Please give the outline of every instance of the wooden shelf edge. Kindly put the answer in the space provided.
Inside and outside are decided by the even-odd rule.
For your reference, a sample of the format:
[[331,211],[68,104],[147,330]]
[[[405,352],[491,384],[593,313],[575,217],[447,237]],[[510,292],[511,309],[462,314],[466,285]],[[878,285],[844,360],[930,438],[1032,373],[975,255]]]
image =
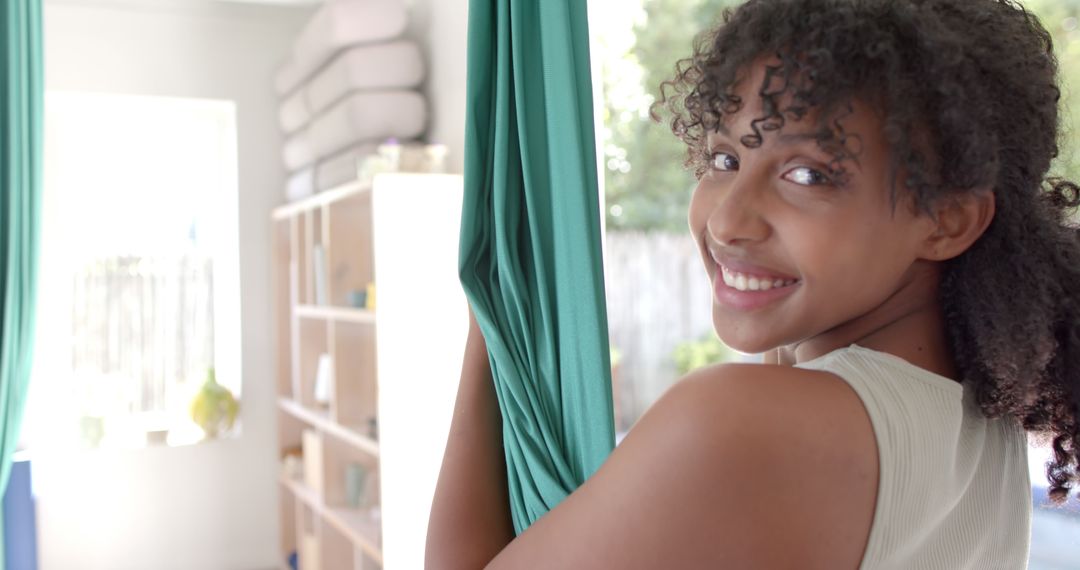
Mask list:
[[325,413],[312,410],[287,397],[279,397],[279,408],[298,419],[315,427],[319,430],[347,443],[377,458],[379,457],[379,443],[373,439],[360,433],[355,430],[332,421]]
[[322,511],[322,506],[321,501],[314,491],[302,482],[292,479],[284,473],[279,475],[279,483],[291,491],[294,496],[300,499],[312,509],[318,511]]
[[272,218],[276,220],[286,219],[299,213],[318,208],[353,196],[362,194],[370,191],[372,187],[371,183],[356,179],[332,189],[316,193],[308,197],[276,207],[272,212]]
[[[344,509],[327,508],[323,510],[323,515],[326,520],[340,532],[345,535],[356,545],[366,552],[369,557],[381,567],[383,563],[381,548],[370,537],[366,532],[354,524],[350,524],[342,515],[339,511]],[[374,527],[375,523],[366,523]]]
[[293,480],[282,474],[279,479],[280,483],[286,487],[297,497],[353,542],[357,546],[363,550],[377,563],[382,566],[383,562],[381,548],[358,525],[350,524],[340,512],[346,510],[331,508],[323,505],[316,493],[298,481]]
[[356,308],[310,305],[295,305],[294,312],[296,316],[304,318],[315,318],[346,322],[352,322],[370,324],[375,324],[375,313],[369,310]]

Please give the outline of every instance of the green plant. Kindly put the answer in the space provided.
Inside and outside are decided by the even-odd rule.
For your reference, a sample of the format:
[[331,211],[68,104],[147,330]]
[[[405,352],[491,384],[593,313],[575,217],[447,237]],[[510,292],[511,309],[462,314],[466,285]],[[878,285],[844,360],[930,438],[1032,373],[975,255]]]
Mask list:
[[714,333],[710,332],[696,340],[681,343],[674,348],[672,355],[680,377],[692,371],[705,366],[730,361],[734,356],[734,351],[717,339]]

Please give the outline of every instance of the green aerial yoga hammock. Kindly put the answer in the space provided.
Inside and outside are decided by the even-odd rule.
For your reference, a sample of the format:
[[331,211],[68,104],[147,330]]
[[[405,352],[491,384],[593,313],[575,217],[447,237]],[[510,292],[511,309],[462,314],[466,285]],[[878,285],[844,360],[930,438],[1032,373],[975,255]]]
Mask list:
[[[42,174],[43,72],[41,0],[1,0],[0,5],[0,171],[0,497],[6,488],[10,475],[12,454],[17,443],[28,389],[32,351]],[[3,528],[0,518],[0,570],[4,568]]]
[[614,448],[614,425],[601,248],[588,29],[585,0],[471,0],[469,18],[465,175],[459,267],[462,285],[485,338],[503,421],[503,433],[512,517],[518,534],[563,500],[597,470]]

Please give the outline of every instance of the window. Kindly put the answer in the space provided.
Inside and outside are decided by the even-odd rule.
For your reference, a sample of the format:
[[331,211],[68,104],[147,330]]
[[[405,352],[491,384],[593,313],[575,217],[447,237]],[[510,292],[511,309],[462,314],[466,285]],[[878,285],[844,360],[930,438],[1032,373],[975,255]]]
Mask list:
[[43,206],[41,272],[38,297],[38,331],[27,439],[33,446],[136,447],[151,443],[182,445],[200,440],[204,432],[190,419],[190,404],[213,367],[219,383],[240,398],[236,121],[234,104],[224,101],[62,92],[46,94],[45,196]]
[[1080,510],[1077,506],[1075,496],[1070,496],[1068,503],[1062,507],[1055,507],[1048,503],[1047,491],[1049,486],[1046,474],[1046,463],[1052,459],[1052,451],[1047,447],[1034,445],[1030,442],[1028,451],[1030,472],[1033,494],[1033,513],[1029,570],[1049,570],[1080,567]]

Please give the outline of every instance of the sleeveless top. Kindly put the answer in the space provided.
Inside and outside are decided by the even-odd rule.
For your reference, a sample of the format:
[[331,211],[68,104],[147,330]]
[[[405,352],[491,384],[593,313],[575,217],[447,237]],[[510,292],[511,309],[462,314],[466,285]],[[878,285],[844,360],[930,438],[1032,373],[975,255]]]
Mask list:
[[916,366],[896,356],[853,344],[794,366],[830,372],[845,380],[861,399],[872,424],[878,448],[879,481],[872,525],[860,569],[917,569],[940,570],[983,569],[1026,569],[1030,543],[1032,498],[1028,467],[1026,433],[1016,420],[985,418],[974,402],[973,392],[955,381]]

